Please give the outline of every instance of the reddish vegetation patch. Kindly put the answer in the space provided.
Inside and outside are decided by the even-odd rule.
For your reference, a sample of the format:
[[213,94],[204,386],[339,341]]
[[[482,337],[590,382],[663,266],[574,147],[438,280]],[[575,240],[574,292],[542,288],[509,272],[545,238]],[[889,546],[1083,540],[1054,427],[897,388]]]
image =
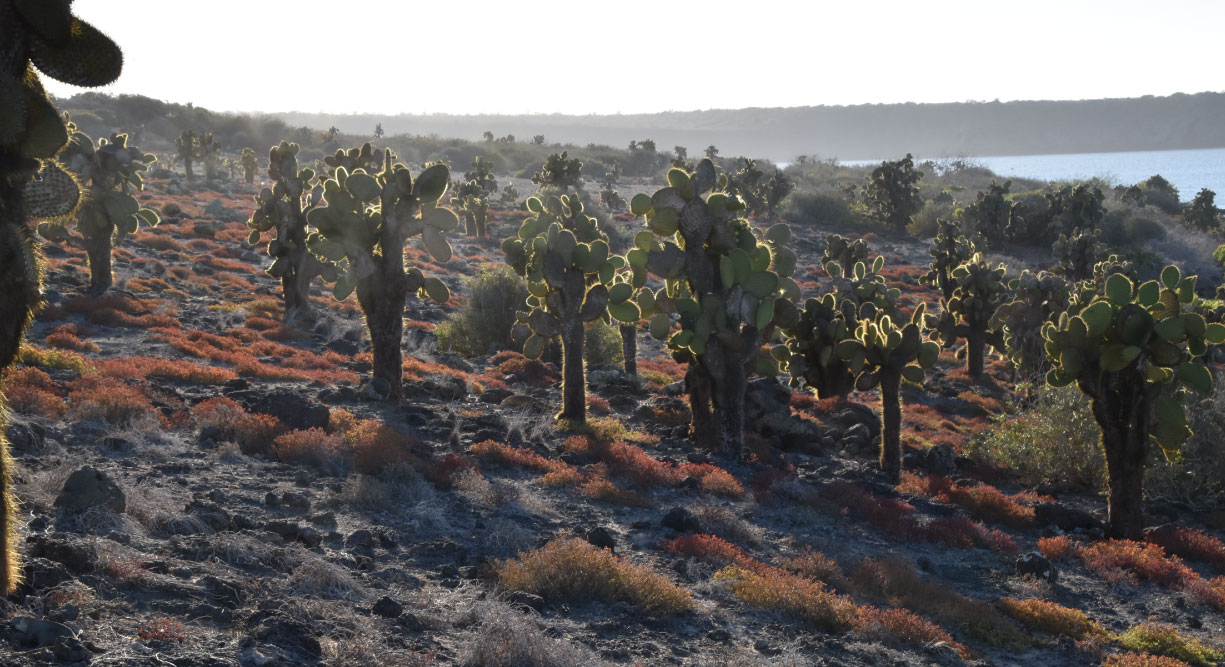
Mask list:
[[1057,536],[1045,537],[1039,539],[1037,543],[1037,550],[1045,557],[1052,560],[1058,560],[1074,556],[1079,552],[1079,544],[1074,539],[1067,535],[1061,535]]
[[1128,652],[1119,654],[1108,655],[1102,663],[1102,667],[1188,667],[1189,663],[1171,657],[1159,656],[1143,653]]
[[921,476],[908,472],[903,472],[901,482],[897,488],[899,492],[927,496],[943,502],[955,504],[965,509],[971,516],[982,521],[1000,523],[1017,528],[1031,527],[1034,522],[1034,509],[1020,501],[1035,502],[1054,500],[1026,492],[1010,496],[987,484],[954,485],[947,478],[937,475]]
[[125,424],[143,414],[152,414],[155,410],[149,399],[139,388],[125,384],[113,378],[93,376],[84,376],[68,383],[68,409],[78,419],[100,420],[113,424]]
[[1053,635],[1063,635],[1078,640],[1103,631],[1098,625],[1089,619],[1083,612],[1039,599],[1029,599],[1021,600],[1005,598],[1000,600],[999,604],[1008,614],[1028,627]]
[[588,394],[586,398],[587,408],[596,414],[603,415],[608,415],[611,409],[607,400],[595,394]]
[[508,381],[527,384],[534,387],[547,387],[555,384],[561,379],[556,371],[538,360],[530,359],[519,353],[507,350],[499,353],[490,358],[489,362],[498,376],[508,376]]
[[[357,374],[339,367],[344,360],[334,352],[317,353],[260,339],[256,333],[247,329],[232,330],[224,337],[201,331],[183,331],[159,329],[154,332],[154,338],[170,345],[183,354],[232,366],[238,375],[271,380],[314,381],[333,383],[341,380],[357,382]],[[270,357],[276,359],[276,364],[261,362],[257,357]]]
[[224,397],[216,397],[202,402],[193,407],[191,412],[198,425],[203,428],[212,427],[219,430],[220,439],[236,443],[242,452],[248,454],[269,454],[275,437],[285,432],[285,428],[276,418],[269,415],[247,413],[241,405],[231,399]]
[[292,431],[277,436],[273,441],[272,452],[279,461],[290,463],[303,463],[321,467],[341,454],[342,439],[319,428]]
[[82,296],[73,298],[64,304],[65,313],[82,315],[92,323],[104,326],[131,328],[159,328],[178,329],[177,307],[169,301],[158,299],[140,299],[110,294],[98,296]]
[[1168,557],[1163,548],[1155,544],[1148,544],[1127,540],[1108,540],[1084,546],[1079,553],[1087,567],[1109,581],[1113,582],[1128,581],[1134,584],[1138,580],[1150,581],[1168,587],[1180,586],[1185,580],[1195,577],[1195,573],[1176,557]]
[[45,342],[51,347],[79,352],[97,352],[99,349],[97,345],[89,341],[80,340],[79,336],[86,335],[84,329],[74,324],[66,324],[57,327],[45,337]]
[[749,556],[737,546],[716,536],[707,534],[694,534],[682,536],[671,540],[661,540],[661,546],[666,552],[691,558],[718,566],[733,565],[755,571],[765,568],[765,564]]
[[1147,532],[1147,540],[1162,547],[1168,552],[1186,559],[1209,564],[1220,571],[1225,571],[1225,544],[1219,539],[1203,531],[1179,526],[1164,526]]
[[0,380],[0,389],[12,409],[22,414],[35,415],[50,419],[57,419],[63,416],[67,408],[61,396],[63,392],[59,385],[45,372],[37,368],[24,367],[7,369]]
[[220,385],[237,378],[237,374],[231,370],[186,361],[152,357],[121,357],[123,358],[101,359],[94,364],[103,375],[119,379],[146,378],[162,378],[197,384]]

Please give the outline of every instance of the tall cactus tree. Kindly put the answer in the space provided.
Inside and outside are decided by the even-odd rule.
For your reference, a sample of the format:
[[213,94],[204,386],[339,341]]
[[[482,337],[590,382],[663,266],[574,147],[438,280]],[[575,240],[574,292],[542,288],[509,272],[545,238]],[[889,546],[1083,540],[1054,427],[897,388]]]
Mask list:
[[852,339],[859,322],[856,304],[833,291],[820,297],[808,299],[795,324],[785,329],[787,351],[786,368],[791,377],[790,384],[795,387],[806,386],[821,399],[846,398],[854,388],[855,377],[848,362],[837,355],[838,346],[844,341]]
[[453,197],[465,219],[467,235],[484,239],[487,235],[487,225],[489,201],[488,193],[477,180],[473,179],[458,185]]
[[283,141],[270,149],[268,175],[273,182],[273,188],[263,188],[255,197],[256,207],[247,223],[251,231],[248,241],[253,245],[257,244],[265,233],[274,233],[266,251],[274,260],[266,273],[281,280],[286,322],[292,323],[308,315],[311,310],[309,300],[309,283],[317,274],[329,281],[335,280],[335,271],[312,255],[307,248],[307,212],[318,203],[318,194],[308,190],[309,183],[315,176],[314,171],[308,168],[299,169],[297,158],[299,145]]
[[908,153],[903,159],[892,162],[886,161],[872,171],[863,190],[864,202],[874,218],[898,231],[904,232],[917,213],[923,208],[924,202],[920,195],[919,184],[924,174],[914,168],[912,155]]
[[221,146],[212,132],[205,132],[200,136],[198,150],[204,165],[206,179],[211,180],[216,179],[220,177],[220,170],[219,166],[221,155]]
[[253,186],[256,172],[258,169],[258,162],[257,157],[253,149],[249,147],[245,147],[242,152],[239,159],[239,166],[243,169],[245,182],[249,186]]
[[1187,424],[1183,399],[1188,389],[1204,394],[1212,392],[1213,376],[1198,358],[1212,345],[1225,344],[1225,325],[1206,323],[1202,316],[1189,310],[1195,299],[1195,276],[1184,278],[1175,266],[1164,268],[1159,281],[1148,281],[1138,286],[1124,274],[1111,274],[1100,293],[1077,315],[1062,314],[1058,322],[1045,324],[1043,331],[1047,356],[1053,367],[1046,376],[1049,384],[1062,387],[1075,382],[1092,402],[1094,416],[1101,430],[1101,445],[1106,459],[1108,476],[1108,524],[1111,535],[1132,539],[1143,538],[1143,488],[1144,466],[1150,438],[1171,458],[1177,457],[1180,446],[1193,434]]
[[498,192],[498,184],[496,178],[493,174],[493,162],[480,156],[476,156],[471,164],[472,169],[464,174],[464,181],[475,181],[480,188],[486,193],[486,198],[490,197]]
[[946,300],[952,297],[956,284],[952,276],[954,269],[971,259],[975,253],[974,243],[962,235],[957,225],[951,221],[940,220],[938,233],[933,244],[928,251],[932,258],[929,272],[919,279],[921,283],[929,285],[940,290]]
[[193,170],[194,161],[199,157],[199,145],[198,140],[194,132],[190,129],[186,129],[181,131],[176,141],[176,158],[183,162],[185,169],[186,177],[189,181],[194,177]]
[[355,292],[364,314],[373,349],[373,375],[389,383],[389,398],[397,401],[403,397],[402,343],[404,310],[409,294],[416,293],[442,304],[449,300],[449,290],[439,278],[425,276],[419,269],[404,270],[404,246],[408,239],[419,235],[428,253],[441,264],[451,260],[453,250],[444,235],[459,226],[459,219],[451,209],[437,205],[449,185],[449,170],[440,163],[424,169],[414,181],[408,169],[387,148],[382,169],[374,174],[337,167],[334,176],[323,183],[326,206],[314,207],[308,214],[308,221],[317,231],[308,237],[307,244],[313,254],[336,271],[334,297],[344,299]]
[[923,383],[926,369],[934,365],[939,355],[939,347],[935,342],[923,340],[922,324],[926,305],[921,303],[914,311],[910,322],[899,326],[892,315],[879,310],[874,318],[861,320],[853,338],[839,344],[837,352],[842,359],[848,362],[855,377],[855,389],[866,392],[879,386],[881,395],[882,424],[880,462],[881,468],[894,485],[900,481],[901,461],[900,428],[901,422],[900,386],[903,378],[915,383]]
[[[76,216],[77,230],[81,233],[90,266],[90,289],[99,293],[110,288],[113,283],[111,266],[113,238],[116,233],[123,235],[135,233],[140,221],[155,227],[161,220],[154,210],[140,206],[131,190],[143,190],[142,173],[156,160],[156,156],[127,145],[127,134],[114,134],[108,139],[99,139],[96,146],[92,139],[69,124],[72,137],[59,156],[60,160],[88,186]],[[64,234],[54,225],[40,225],[40,231],[46,238],[55,239]]]
[[[710,443],[722,454],[737,460],[743,453],[744,405],[748,374],[751,370],[778,373],[777,360],[761,350],[778,326],[792,326],[799,316],[793,301],[799,297],[799,288],[791,278],[797,258],[786,246],[791,230],[784,224],[773,225],[760,239],[743,215],[745,204],[738,198],[716,190],[721,182],[710,159],[703,159],[692,174],[676,167],[668,172],[669,185],[651,196],[637,195],[631,202],[632,212],[643,216],[650,234],[639,234],[627,258],[635,272],[650,272],[664,279],[666,284],[655,304],[660,313],[652,318],[650,329],[655,338],[665,338],[674,358],[688,364],[685,382],[690,398],[694,442]],[[670,336],[669,313],[677,314],[681,330]]]
[[1074,281],[1086,280],[1093,277],[1094,268],[1105,249],[1105,245],[1099,242],[1100,230],[1077,229],[1068,234],[1061,234],[1052,245],[1052,252],[1059,265],[1059,272],[1068,279]]
[[[0,294],[0,371],[8,367],[15,358],[30,317],[39,300],[41,277],[34,241],[26,220],[66,216],[74,209],[80,196],[77,184],[53,160],[68,139],[64,123],[46,95],[35,68],[50,77],[74,85],[90,87],[105,85],[117,78],[122,68],[122,54],[116,45],[94,27],[70,15],[70,2],[37,2],[18,0],[0,0]],[[5,405],[0,394],[0,597],[12,594],[20,580],[16,529],[17,507],[12,488],[13,464],[5,437]]]
[[976,254],[970,260],[953,270],[950,277],[954,286],[951,297],[942,302],[943,312],[938,316],[928,316],[928,325],[935,328],[945,348],[951,347],[959,339],[966,340],[965,353],[967,361],[967,373],[971,378],[978,379],[983,375],[985,350],[988,343],[997,350],[1005,350],[1002,333],[996,325],[995,316],[998,309],[1010,295],[1005,279],[1006,269],[1002,264],[992,268],[981,255]]
[[[530,295],[527,300],[528,311],[521,313],[521,318],[533,331],[524,345],[524,355],[539,358],[548,340],[561,336],[563,355],[562,391],[563,405],[556,418],[578,423],[586,422],[586,389],[584,355],[584,324],[605,316],[611,300],[609,287],[617,269],[624,265],[622,258],[610,255],[606,235],[599,229],[597,220],[585,214],[579,195],[564,195],[543,201],[535,197],[528,198],[526,206],[532,215],[525,219],[516,236],[509,237],[502,246],[508,264],[520,275],[527,279]],[[632,294],[630,286],[623,283],[617,289],[618,304],[624,304]]]

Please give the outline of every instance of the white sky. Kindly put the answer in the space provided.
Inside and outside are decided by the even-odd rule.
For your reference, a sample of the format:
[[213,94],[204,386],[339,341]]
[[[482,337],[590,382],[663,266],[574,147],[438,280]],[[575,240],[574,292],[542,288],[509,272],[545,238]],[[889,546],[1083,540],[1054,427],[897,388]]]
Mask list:
[[[219,110],[400,113],[623,113],[722,108],[1027,99],[1079,99],[1225,91],[1221,34],[1225,27],[1225,0],[960,0],[737,0],[521,0],[517,1],[318,0],[76,0],[73,11],[113,37],[126,51],[124,74],[107,92],[132,93]],[[67,96],[79,89],[48,81],[52,93]]]

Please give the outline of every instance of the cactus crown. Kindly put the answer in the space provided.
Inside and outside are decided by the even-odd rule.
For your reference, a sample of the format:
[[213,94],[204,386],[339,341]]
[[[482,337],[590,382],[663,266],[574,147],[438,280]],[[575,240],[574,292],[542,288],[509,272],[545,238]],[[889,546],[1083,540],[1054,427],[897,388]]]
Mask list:
[[1094,268],[1106,246],[1100,242],[1100,230],[1077,229],[1069,233],[1060,235],[1052,246],[1053,254],[1059,264],[1059,271],[1070,280],[1083,280],[1091,278],[1094,273]]
[[851,338],[859,323],[855,302],[833,293],[828,293],[821,297],[808,299],[796,322],[782,331],[786,335],[785,352],[776,354],[790,375],[790,384],[795,387],[805,385],[822,398],[847,395],[853,389],[854,379],[849,363],[837,354],[837,346],[843,341]]
[[[360,284],[371,279],[384,257],[399,257],[404,243],[409,237],[420,236],[428,253],[439,263],[451,261],[452,249],[444,235],[459,226],[459,219],[451,209],[437,205],[449,185],[449,171],[444,164],[429,166],[414,179],[406,166],[396,161],[390,150],[385,150],[382,169],[373,175],[359,169],[351,173],[343,166],[336,168],[334,176],[323,183],[323,199],[327,205],[311,209],[306,220],[316,229],[307,239],[307,246],[316,258],[334,268],[337,274],[333,290],[335,298],[344,299]],[[409,289],[440,303],[449,300],[449,290],[438,278],[426,278],[418,268],[408,271]]]
[[836,351],[837,355],[848,363],[851,372],[855,377],[855,389],[866,392],[879,385],[883,375],[898,375],[912,382],[922,383],[926,369],[932,367],[938,359],[939,347],[936,343],[924,340],[922,326],[926,307],[921,303],[915,310],[909,322],[899,321],[890,313],[877,312],[874,318],[861,320],[850,339],[839,342]]
[[1145,400],[1151,400],[1156,420],[1149,432],[1169,456],[1175,456],[1180,445],[1191,435],[1182,403],[1184,387],[1205,394],[1212,392],[1212,373],[1195,358],[1206,353],[1209,345],[1225,344],[1225,324],[1208,324],[1201,315],[1188,309],[1195,300],[1195,276],[1184,278],[1178,268],[1170,265],[1161,272],[1160,281],[1149,281],[1137,286],[1127,275],[1115,273],[1105,281],[1103,290],[1076,316],[1065,312],[1056,323],[1047,323],[1042,330],[1046,354],[1052,365],[1046,379],[1052,386],[1064,386],[1076,382],[1095,399],[1108,392],[1136,392]]
[[384,164],[384,150],[374,149],[371,143],[366,142],[359,148],[352,148],[347,150],[339,149],[333,155],[324,157],[323,162],[328,168],[328,177],[334,177],[337,169],[343,167],[351,174],[359,169],[363,170],[367,173],[376,173]]
[[[144,184],[142,174],[158,158],[127,144],[127,134],[112,134],[110,138],[100,138],[95,146],[93,140],[70,123],[66,126],[72,131],[71,141],[60,153],[60,159],[85,182],[90,184],[91,192],[84,202],[77,218],[78,229],[85,235],[110,234],[113,230],[123,234],[134,234],[140,223],[155,226],[161,221],[156,211],[141,206],[129,189],[143,190]],[[61,241],[65,234],[61,223],[48,222],[38,225],[39,234],[51,241]]]
[[921,283],[940,289],[946,299],[951,298],[955,285],[952,274],[956,268],[973,257],[976,252],[974,243],[965,237],[955,223],[940,219],[938,233],[933,244],[929,250],[932,260],[929,271],[919,279]]
[[[792,326],[799,316],[793,301],[799,298],[799,287],[791,277],[796,267],[796,254],[784,246],[792,235],[787,224],[776,224],[763,233],[754,231],[742,214],[746,205],[737,197],[714,190],[720,182],[712,162],[705,158],[693,174],[675,167],[668,172],[669,186],[650,196],[639,194],[631,200],[631,212],[643,216],[648,230],[636,235],[635,248],[626,255],[637,285],[645,284],[647,271],[664,279],[665,287],[655,296],[654,305],[659,312],[651,319],[651,333],[658,338],[666,337],[671,327],[669,315],[676,314],[682,329],[667,339],[676,358],[691,362],[701,357],[712,343],[742,351],[747,358],[757,350],[743,349],[746,340],[761,338],[776,325]],[[769,355],[758,355],[757,370],[778,373],[777,360]]]
[[607,237],[599,229],[597,220],[585,214],[581,200],[576,194],[542,200],[530,197],[525,204],[532,215],[525,219],[517,234],[507,239],[502,246],[508,264],[520,275],[526,277],[530,294],[526,303],[529,310],[520,314],[520,321],[528,325],[533,332],[524,345],[524,355],[537,358],[542,352],[546,341],[562,334],[565,326],[575,318],[588,322],[604,316],[609,303],[626,304],[633,293],[628,284],[619,283],[610,290],[616,271],[625,265],[623,258],[610,255]]
[[[269,154],[268,177],[275,182],[272,188],[263,188],[255,197],[256,207],[247,223],[251,231],[247,242],[253,245],[258,244],[262,234],[275,230],[276,237],[269,242],[267,252],[275,260],[266,273],[279,278],[294,269],[291,257],[295,242],[291,239],[294,228],[304,228],[302,195],[315,174],[311,168],[298,169],[297,157],[299,150],[298,144],[282,141],[279,145],[271,148]],[[335,272],[322,264],[315,264],[310,267],[312,274],[322,275],[327,281],[335,280]],[[256,160],[251,150],[251,161]]]
[[563,189],[581,187],[581,172],[583,163],[576,158],[570,159],[567,152],[563,151],[562,153],[549,155],[540,172],[534,173],[531,180],[535,184],[542,187],[551,186]]
[[837,234],[833,234],[826,237],[826,246],[823,256],[822,265],[832,278],[853,276],[855,264],[868,261],[869,250],[866,241],[859,239],[851,241]]
[[1000,330],[1004,338],[1006,355],[1012,368],[1026,376],[1047,371],[1047,364],[1042,345],[1041,331],[1046,322],[1053,322],[1069,308],[1070,286],[1066,280],[1055,274],[1041,272],[1036,275],[1026,270],[1018,277],[1010,281],[1008,286],[1013,298],[998,308],[991,325]]

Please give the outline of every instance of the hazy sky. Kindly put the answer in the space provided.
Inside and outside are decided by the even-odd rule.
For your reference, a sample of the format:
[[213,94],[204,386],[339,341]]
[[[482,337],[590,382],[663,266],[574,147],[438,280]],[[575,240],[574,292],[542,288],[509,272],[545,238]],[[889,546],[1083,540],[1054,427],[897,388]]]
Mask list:
[[[406,113],[618,113],[724,108],[1027,99],[1085,99],[1225,90],[1220,32],[1225,26],[1225,0],[1037,0],[1004,3],[993,0],[748,1],[604,0],[468,0],[462,2],[395,0],[298,1],[248,0],[75,0],[75,12],[116,39],[126,52],[124,74],[109,90],[224,110]],[[78,89],[49,83],[52,93],[68,96]]]

